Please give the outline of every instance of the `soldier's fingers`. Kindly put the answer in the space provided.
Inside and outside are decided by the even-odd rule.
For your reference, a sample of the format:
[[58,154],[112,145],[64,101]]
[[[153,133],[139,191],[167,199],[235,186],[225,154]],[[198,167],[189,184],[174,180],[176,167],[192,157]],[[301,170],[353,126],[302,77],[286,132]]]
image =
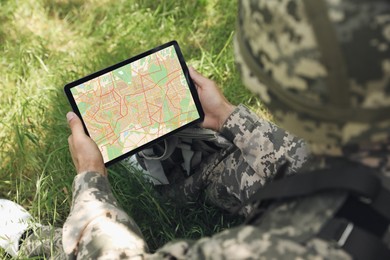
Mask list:
[[211,80],[210,80],[199,73],[192,67],[189,67],[189,72],[191,77],[195,84],[196,84],[201,88],[207,84],[210,84]]
[[71,134],[68,138],[69,149],[70,151],[71,156],[73,163],[76,167],[77,169],[77,162],[75,152],[73,140],[73,136]]
[[85,134],[83,126],[81,121],[78,117],[74,112],[68,112],[66,116],[69,125],[73,136],[75,136],[72,138],[78,139],[85,136]]

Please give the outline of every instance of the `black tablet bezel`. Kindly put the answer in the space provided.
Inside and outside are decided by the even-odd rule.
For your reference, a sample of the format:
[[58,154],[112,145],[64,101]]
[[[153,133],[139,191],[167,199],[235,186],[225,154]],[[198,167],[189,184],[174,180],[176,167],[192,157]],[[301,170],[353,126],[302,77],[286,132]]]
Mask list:
[[184,58],[177,42],[176,41],[172,41],[157,47],[135,56],[111,66],[108,67],[65,85],[64,90],[70,104],[74,112],[78,115],[82,122],[85,131],[88,136],[90,135],[79,110],[71,92],[71,88],[75,87],[81,84],[121,67],[166,48],[172,46],[174,46],[179,61],[181,66],[195,104],[199,115],[199,119],[197,119],[184,125],[137,148],[127,152],[109,161],[105,162],[105,166],[107,167],[136,153],[146,148],[155,144],[185,128],[201,122],[203,121],[204,117],[204,112],[201,105],[196,88],[189,74],[188,68],[184,60]]

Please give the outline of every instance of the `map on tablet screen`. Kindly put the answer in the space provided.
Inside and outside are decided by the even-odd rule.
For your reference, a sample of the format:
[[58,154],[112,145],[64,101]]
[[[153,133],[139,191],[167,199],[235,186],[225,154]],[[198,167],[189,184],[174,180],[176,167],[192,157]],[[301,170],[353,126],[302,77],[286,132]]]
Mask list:
[[70,91],[90,137],[95,141],[101,151],[105,163],[136,149],[143,145],[201,118],[200,113],[189,86],[188,79],[185,74],[174,45],[164,48],[70,88]]

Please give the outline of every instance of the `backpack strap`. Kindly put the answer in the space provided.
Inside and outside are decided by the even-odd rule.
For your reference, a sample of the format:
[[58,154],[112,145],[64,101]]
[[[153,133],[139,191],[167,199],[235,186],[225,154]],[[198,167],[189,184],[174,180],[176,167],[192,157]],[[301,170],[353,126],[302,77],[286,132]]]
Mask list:
[[186,128],[176,133],[175,135],[179,137],[186,138],[195,139],[208,140],[212,141],[217,139],[217,132],[214,131],[209,129],[196,127],[188,127],[190,128]]
[[[265,185],[250,198],[244,205],[256,203],[259,209],[246,220],[248,224],[256,223],[260,217],[274,201],[280,201],[307,196],[326,191],[348,191],[349,197],[341,209],[334,218],[329,220],[316,236],[331,242],[335,242],[339,247],[343,249],[356,259],[390,259],[390,251],[381,239],[389,224],[390,220],[390,192],[382,185],[380,180],[372,169],[355,165],[345,165],[340,167],[318,170],[286,177],[282,179],[275,180]],[[376,221],[379,223],[362,223],[361,218],[355,216],[363,216],[364,222]],[[378,227],[382,231],[378,233]],[[344,213],[348,210],[348,214]]]
[[145,176],[155,185],[162,185],[169,184],[169,182],[164,172],[164,170],[160,160],[156,159],[153,149],[154,148],[147,148],[142,151],[142,156],[146,156],[143,162],[146,168]]
[[317,236],[322,239],[336,243],[338,247],[342,248],[347,252],[355,259],[390,259],[390,251],[382,241],[376,236],[354,224],[344,219],[333,218],[322,228]]
[[162,185],[169,184],[169,182],[164,171],[163,165],[162,165],[161,161],[169,159],[173,153],[176,147],[179,142],[179,140],[175,135],[163,140],[164,145],[163,145],[161,154],[157,154],[152,147],[147,148],[139,152],[137,159],[138,161],[142,160],[142,164],[144,165],[146,170],[145,174],[148,179],[153,182],[154,185]]
[[178,138],[174,136],[172,136],[168,138],[163,140],[164,144],[164,152],[160,155],[156,155],[153,149],[154,148],[148,148],[143,150],[139,152],[140,156],[148,160],[165,160],[171,156],[179,142]]
[[195,159],[193,158],[198,158],[197,164],[198,163],[200,163],[200,159],[198,156],[194,156],[198,153],[192,150],[192,139],[186,139],[188,140],[182,139],[180,143],[177,147],[178,148],[181,150],[182,158],[183,156],[183,161],[182,166],[188,177],[191,173],[192,166],[191,162]]
[[304,173],[291,176],[268,183],[255,193],[244,205],[255,202],[264,201],[289,199],[313,194],[325,191],[345,191],[354,196],[360,197],[368,203],[375,210],[390,220],[390,207],[388,206],[390,202],[390,192],[382,186],[379,178],[374,174],[372,170],[365,168],[353,168],[349,167],[341,169],[325,169],[312,172]]

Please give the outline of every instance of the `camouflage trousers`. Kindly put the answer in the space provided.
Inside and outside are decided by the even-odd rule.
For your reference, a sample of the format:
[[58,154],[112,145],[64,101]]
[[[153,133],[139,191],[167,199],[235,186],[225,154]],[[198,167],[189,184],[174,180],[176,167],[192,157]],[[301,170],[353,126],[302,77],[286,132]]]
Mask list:
[[66,256],[63,250],[62,243],[62,229],[51,226],[40,226],[31,230],[30,234],[24,239],[21,245],[20,250],[20,255],[28,257],[34,257],[38,256],[47,258],[60,259],[66,259]]

